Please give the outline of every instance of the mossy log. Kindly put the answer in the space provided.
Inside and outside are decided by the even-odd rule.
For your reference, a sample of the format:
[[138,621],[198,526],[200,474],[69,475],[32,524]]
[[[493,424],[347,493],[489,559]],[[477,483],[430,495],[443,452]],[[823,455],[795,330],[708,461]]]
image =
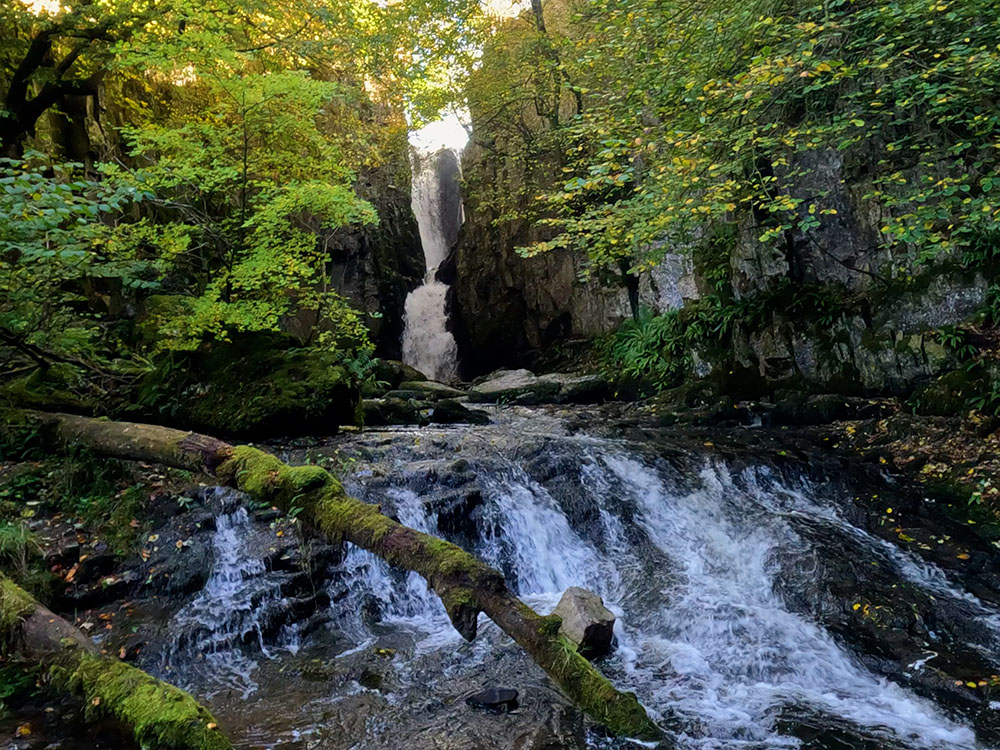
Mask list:
[[456,545],[402,525],[382,514],[379,508],[348,496],[334,476],[316,466],[291,467],[272,455],[251,446],[233,446],[211,437],[158,426],[101,420],[70,415],[30,412],[31,418],[51,430],[62,443],[77,443],[105,456],[154,462],[213,474],[221,481],[287,511],[294,506],[301,508],[300,518],[334,542],[348,541],[383,558],[391,564],[421,574],[440,597],[455,628],[468,640],[475,638],[479,612],[483,612],[520,645],[589,716],[615,734],[643,739],[660,739],[663,734],[632,693],[618,691],[590,662],[577,653],[575,646],[559,634],[560,618],[540,615],[511,593],[502,574]]
[[82,699],[89,714],[114,717],[132,733],[141,747],[151,750],[231,750],[231,744],[220,730],[214,717],[187,693],[115,658],[102,655],[91,640],[65,620],[55,615],[9,579],[0,574],[0,653],[9,658],[25,662],[46,673],[51,684]]

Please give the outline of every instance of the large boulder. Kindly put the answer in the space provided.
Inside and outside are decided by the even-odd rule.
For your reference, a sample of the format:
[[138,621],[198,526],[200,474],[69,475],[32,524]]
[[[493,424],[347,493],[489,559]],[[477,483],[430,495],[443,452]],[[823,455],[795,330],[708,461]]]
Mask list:
[[419,408],[413,401],[387,397],[378,399],[364,399],[362,403],[364,426],[415,425],[423,424],[425,420],[421,416]]
[[435,424],[478,424],[482,425],[490,423],[489,415],[484,411],[477,409],[470,409],[454,399],[443,399],[432,404],[426,411],[428,422]]
[[546,403],[597,403],[607,399],[611,391],[609,383],[598,375],[580,375],[564,373],[554,373],[538,376],[526,369],[497,371],[473,385],[468,394],[470,401],[484,403],[513,403],[521,405],[530,405]]
[[374,374],[375,380],[388,384],[388,389],[398,389],[405,382],[417,382],[426,380],[426,376],[414,367],[397,360],[379,358],[375,364]]
[[472,387],[469,392],[469,401],[485,403],[517,403],[528,404],[549,402],[555,399],[561,387],[557,382],[543,381],[530,371],[525,369],[517,370],[501,370],[494,373]]
[[607,381],[600,376],[591,374],[581,375],[562,373],[551,373],[539,377],[539,381],[559,384],[559,391],[556,397],[557,403],[584,404],[600,403],[608,399],[612,389]]
[[552,614],[560,617],[562,621],[559,632],[575,644],[579,652],[588,658],[596,658],[608,654],[612,648],[615,617],[613,613],[605,607],[601,597],[585,589],[578,587],[570,587],[564,593]]
[[420,393],[422,398],[430,399],[445,398],[460,398],[466,395],[464,391],[436,381],[426,380],[418,381],[406,381],[399,384],[397,390],[404,391],[414,391]]

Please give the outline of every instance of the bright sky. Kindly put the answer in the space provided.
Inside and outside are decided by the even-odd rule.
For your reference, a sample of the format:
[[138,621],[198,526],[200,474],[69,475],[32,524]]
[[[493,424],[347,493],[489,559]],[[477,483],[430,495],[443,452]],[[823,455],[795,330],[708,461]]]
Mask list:
[[21,0],[21,2],[29,8],[34,14],[38,15],[44,12],[54,14],[60,10],[60,0]]
[[443,115],[441,119],[430,123],[419,129],[410,133],[409,142],[421,152],[432,152],[444,147],[451,148],[460,152],[465,146],[468,140],[468,134],[463,126],[459,115],[451,112]]

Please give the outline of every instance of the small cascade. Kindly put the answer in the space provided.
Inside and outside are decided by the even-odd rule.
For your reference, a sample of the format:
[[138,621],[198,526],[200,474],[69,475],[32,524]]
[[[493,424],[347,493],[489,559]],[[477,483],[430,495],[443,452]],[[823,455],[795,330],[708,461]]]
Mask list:
[[[801,711],[880,744],[922,750],[957,750],[977,747],[974,735],[928,701],[868,671],[815,620],[790,608],[780,591],[782,582],[805,571],[818,551],[801,529],[819,522],[896,566],[905,578],[916,578],[912,562],[884,552],[885,543],[842,521],[821,488],[791,485],[758,466],[733,475],[723,464],[711,464],[692,476],[608,442],[565,438],[547,450],[570,452],[579,471],[578,494],[555,496],[516,461],[497,455],[476,468],[484,500],[478,516],[479,539],[473,551],[503,572],[519,595],[542,613],[550,610],[566,587],[579,584],[598,592],[617,615],[618,649],[601,666],[614,680],[636,692],[653,714],[678,720],[684,728],[675,739],[683,750],[798,748],[801,742],[778,729],[782,719]],[[354,566],[353,597],[377,596],[385,625],[438,634],[424,645],[448,653],[458,641],[436,599],[421,579],[394,571],[375,557],[353,548],[346,564]],[[435,519],[415,492],[398,488],[386,492],[392,513],[411,527],[441,535]],[[478,649],[463,656],[462,670],[488,669],[491,651]],[[947,588],[941,573],[924,565],[921,575],[936,593]],[[497,635],[483,622],[484,638]]]
[[[211,573],[202,591],[175,615],[171,623],[173,638],[165,658],[165,665],[174,680],[179,679],[185,683],[198,682],[209,686],[209,694],[226,690],[248,695],[257,689],[252,675],[258,666],[253,654],[272,655],[265,641],[265,631],[283,602],[279,579],[266,575],[265,562],[251,554],[248,543],[252,527],[247,511],[242,508],[217,516],[213,542],[215,557]],[[297,646],[295,632],[283,634],[288,650],[294,651]]]
[[[382,474],[361,494],[407,526],[459,542],[503,572],[513,590],[539,612],[550,612],[567,586],[583,586],[597,592],[616,615],[616,648],[599,666],[619,687],[635,692],[654,717],[663,721],[677,750],[781,750],[808,747],[891,748],[895,750],[986,750],[991,746],[968,725],[974,720],[917,694],[919,683],[895,682],[871,670],[830,628],[824,606],[845,607],[835,576],[861,559],[860,574],[846,584],[855,597],[901,581],[932,596],[935,631],[917,646],[907,674],[934,669],[938,644],[995,664],[1000,610],[971,594],[937,566],[850,523],[843,502],[854,494],[847,484],[824,483],[755,463],[738,468],[693,456],[667,458],[639,444],[566,434],[550,425],[515,421],[476,433],[400,433],[385,450]],[[457,723],[478,719],[438,699],[498,682],[534,691],[524,680],[526,657],[483,615],[476,642],[466,644],[452,626],[440,601],[421,576],[391,567],[380,558],[350,544],[340,562],[329,570],[331,603],[323,632],[276,631],[274,613],[283,607],[279,578],[254,557],[255,536],[245,510],[218,516],[215,538],[216,561],[204,590],[175,616],[168,675],[219,692],[248,695],[275,672],[254,660],[300,648],[310,663],[334,657],[347,679],[330,689],[318,682],[319,702],[384,701],[363,731],[329,747],[394,748],[428,725],[446,733]],[[795,736],[796,726],[830,730],[830,745],[813,745]],[[357,681],[362,664],[390,676],[377,691]],[[458,445],[469,466],[452,471]],[[628,744],[595,739],[596,747],[624,749]],[[263,687],[252,700],[271,701]],[[463,525],[455,527],[455,508],[461,508]]]
[[[416,573],[394,570],[381,558],[351,544],[347,544],[347,551],[341,570],[347,580],[348,596],[335,607],[339,626],[352,635],[356,641],[367,642],[373,640],[372,621],[376,620],[387,626],[398,626],[417,633],[420,637],[420,648],[432,648],[457,641],[460,637],[451,625],[440,599],[429,589],[425,580]],[[395,515],[403,524],[427,533],[437,534],[437,525],[416,493],[406,489],[394,488],[387,493],[388,504],[387,511]],[[339,598],[336,591],[331,591],[331,598]]]
[[411,292],[405,301],[402,360],[433,379],[448,382],[458,378],[457,344],[448,326],[447,305],[448,286],[437,279],[438,270],[456,241],[462,220],[462,205],[458,182],[460,177],[460,155],[467,136],[456,119],[452,118],[430,124],[411,134],[411,206],[417,221],[425,260],[425,276],[423,285]]

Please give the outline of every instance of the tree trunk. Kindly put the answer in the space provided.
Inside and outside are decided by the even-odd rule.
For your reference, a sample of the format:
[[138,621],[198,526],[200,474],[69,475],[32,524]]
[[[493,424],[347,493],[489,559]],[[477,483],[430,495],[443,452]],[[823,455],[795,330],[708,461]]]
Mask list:
[[69,623],[51,612],[11,581],[0,573],[0,653],[44,669],[54,686],[82,697],[88,712],[116,718],[128,728],[142,747],[157,750],[231,750],[231,745],[210,713],[185,692],[114,658],[102,655],[92,641]]
[[560,618],[550,615],[539,615],[510,592],[502,574],[456,545],[399,524],[381,513],[379,507],[348,497],[335,477],[317,466],[291,467],[272,455],[250,446],[233,446],[211,437],[158,426],[93,419],[71,415],[23,412],[52,431],[61,442],[81,444],[105,456],[162,463],[174,467],[211,473],[223,482],[282,509],[301,508],[299,518],[334,542],[348,541],[379,556],[391,564],[421,574],[440,597],[454,626],[468,641],[476,637],[478,613],[483,612],[520,645],[589,716],[615,734],[644,739],[661,739],[662,733],[632,693],[620,693],[594,666],[576,651],[576,646],[559,634]]

